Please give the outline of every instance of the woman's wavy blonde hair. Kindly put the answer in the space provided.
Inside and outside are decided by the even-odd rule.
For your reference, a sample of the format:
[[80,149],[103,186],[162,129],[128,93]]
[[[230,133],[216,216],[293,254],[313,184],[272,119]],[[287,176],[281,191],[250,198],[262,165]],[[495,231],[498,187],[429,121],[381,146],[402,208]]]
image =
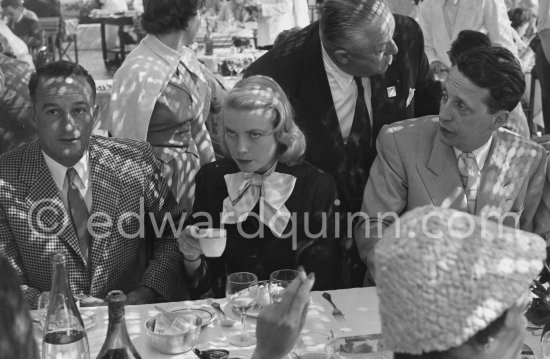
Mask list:
[[[306,146],[305,136],[294,121],[294,114],[289,100],[281,87],[271,77],[255,75],[250,77],[240,80],[228,94],[224,102],[223,111],[227,108],[246,111],[263,110],[265,114],[272,116],[274,119],[274,135],[278,144],[279,162],[289,165],[294,165],[302,161],[305,152]],[[225,155],[229,156],[225,141],[225,132],[222,140]]]

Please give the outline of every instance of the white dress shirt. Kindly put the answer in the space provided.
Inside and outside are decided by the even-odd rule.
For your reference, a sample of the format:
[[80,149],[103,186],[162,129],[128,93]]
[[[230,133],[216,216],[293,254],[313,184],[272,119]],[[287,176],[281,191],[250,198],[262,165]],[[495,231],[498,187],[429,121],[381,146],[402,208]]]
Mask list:
[[261,12],[257,22],[257,46],[261,47],[273,45],[276,38],[280,32],[290,29],[295,26],[293,12],[293,0],[263,0],[260,2],[261,6]]
[[449,36],[452,36],[453,28],[455,24],[456,16],[458,12],[459,6],[459,0],[445,0],[445,2],[443,6],[445,18],[445,22]]
[[[332,60],[327,53],[321,43],[323,61],[329,84],[342,136],[345,144],[351,131],[354,116],[358,90],[352,75],[350,75],[341,70]],[[372,129],[372,120],[371,88],[369,78],[360,78],[364,88],[365,102],[367,107]]]
[[537,31],[540,32],[543,30],[550,28],[550,1],[544,0],[539,2],[541,3],[540,4],[538,9],[537,24]]
[[[471,152],[474,154],[480,173],[481,172],[485,164],[488,157],[493,136],[491,136],[487,142],[483,145],[477,149]],[[459,156],[464,152],[454,147],[453,148],[453,149],[457,159],[458,161]]]
[[451,63],[447,53],[450,48],[451,44],[462,30],[472,30],[486,33],[492,42],[509,49],[516,57],[518,54],[517,47],[514,42],[513,37],[514,30],[510,24],[505,4],[502,0],[425,0],[419,4],[419,23],[424,34],[425,52],[430,63],[440,61],[449,68]]
[[[92,194],[90,176],[89,154],[87,150],[82,157],[73,167],[76,171],[79,177],[75,179],[76,185],[84,199],[89,213],[91,213],[92,205]],[[47,155],[46,153],[42,152],[46,163],[49,169],[55,184],[59,192],[64,205],[68,211],[69,209],[67,197],[68,188],[69,184],[66,178],[66,173],[68,168],[60,164]]]

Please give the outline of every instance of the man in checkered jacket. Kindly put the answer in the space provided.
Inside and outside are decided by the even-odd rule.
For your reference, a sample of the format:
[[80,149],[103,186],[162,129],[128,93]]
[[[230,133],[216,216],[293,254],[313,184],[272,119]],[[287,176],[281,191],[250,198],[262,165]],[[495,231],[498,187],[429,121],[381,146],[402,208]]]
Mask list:
[[[0,253],[6,255],[22,281],[21,288],[28,303],[34,308],[40,294],[51,287],[50,253],[59,250],[67,251],[67,269],[73,294],[85,294],[84,304],[96,305],[101,303],[109,290],[120,289],[128,293],[128,304],[137,304],[164,300],[171,301],[185,299],[181,284],[183,260],[175,239],[182,214],[176,212],[176,203],[161,174],[161,165],[155,158],[150,146],[145,142],[90,136],[99,111],[95,103],[95,84],[90,74],[78,64],[60,61],[41,68],[31,77],[29,88],[32,104],[31,117],[38,130],[39,139],[0,156]],[[153,255],[146,259],[144,221],[151,221],[155,234]]]

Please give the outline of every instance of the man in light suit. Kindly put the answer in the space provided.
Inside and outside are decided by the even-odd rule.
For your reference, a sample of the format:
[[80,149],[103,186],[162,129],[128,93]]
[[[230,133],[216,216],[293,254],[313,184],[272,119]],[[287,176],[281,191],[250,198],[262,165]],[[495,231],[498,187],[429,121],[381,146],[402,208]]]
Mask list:
[[[342,222],[342,237],[348,237],[346,214],[359,211],[363,192],[368,176],[370,167],[376,155],[375,140],[382,125],[410,118],[437,113],[441,94],[441,83],[434,81],[424,50],[423,36],[420,27],[410,18],[392,14],[383,0],[324,0],[319,20],[291,35],[253,63],[246,71],[245,76],[260,74],[272,77],[281,85],[290,100],[296,115],[296,121],[306,136],[307,143],[306,160],[334,177],[338,187],[340,203],[339,212],[345,216]],[[360,92],[368,116],[357,117]],[[351,279],[353,286],[361,283],[364,271],[358,269],[360,280]]]
[[525,82],[520,65],[514,55],[504,48],[494,46],[470,50],[457,59],[456,65],[452,67],[444,86],[439,117],[426,117],[399,122],[385,127],[381,130],[377,143],[378,155],[373,165],[363,198],[362,213],[368,217],[361,218],[355,229],[355,239],[361,257],[373,275],[374,247],[384,229],[403,213],[416,207],[429,204],[456,209],[500,221],[506,225],[515,226],[528,231],[536,231],[549,220],[537,216],[537,209],[542,196],[546,170],[546,154],[543,147],[500,127],[506,122],[510,112],[518,103],[525,89]]
[[[183,263],[172,229],[162,220],[165,215],[171,217],[177,228],[181,214],[174,210],[176,203],[161,174],[161,167],[148,144],[136,141],[90,136],[98,111],[95,101],[95,83],[90,74],[78,64],[60,61],[41,68],[30,78],[29,89],[32,103],[31,116],[38,130],[38,140],[20,147],[0,157],[0,252],[6,255],[21,280],[25,298],[33,308],[41,292],[51,290],[51,253],[58,250],[67,251],[67,269],[71,288],[75,295],[82,294],[89,296],[83,304],[100,304],[109,290],[120,289],[128,293],[128,302],[135,304],[167,300],[181,300],[183,293],[178,284]],[[145,218],[150,218],[157,230],[152,256],[145,258],[143,227]]]

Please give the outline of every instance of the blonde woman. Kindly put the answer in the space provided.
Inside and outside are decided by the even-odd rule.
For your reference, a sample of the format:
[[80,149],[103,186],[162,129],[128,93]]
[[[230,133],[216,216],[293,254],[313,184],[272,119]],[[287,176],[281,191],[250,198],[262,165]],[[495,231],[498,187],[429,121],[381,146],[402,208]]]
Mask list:
[[[316,273],[316,289],[336,288],[338,280],[339,252],[334,236],[334,218],[333,207],[336,196],[336,185],[332,178],[302,159],[305,149],[304,135],[294,122],[292,109],[288,99],[279,85],[269,77],[253,76],[240,81],[228,94],[223,107],[224,144],[229,158],[208,164],[201,168],[196,178],[196,199],[185,237],[180,240],[180,249],[185,255],[187,273],[201,293],[209,289],[215,297],[224,296],[225,279],[228,273],[245,271],[255,273],[259,279],[269,279],[270,273],[276,270],[304,266],[307,271]],[[209,221],[214,228],[224,227],[227,232],[226,248],[220,258],[204,258],[197,239],[190,232],[191,225],[204,226]]]

